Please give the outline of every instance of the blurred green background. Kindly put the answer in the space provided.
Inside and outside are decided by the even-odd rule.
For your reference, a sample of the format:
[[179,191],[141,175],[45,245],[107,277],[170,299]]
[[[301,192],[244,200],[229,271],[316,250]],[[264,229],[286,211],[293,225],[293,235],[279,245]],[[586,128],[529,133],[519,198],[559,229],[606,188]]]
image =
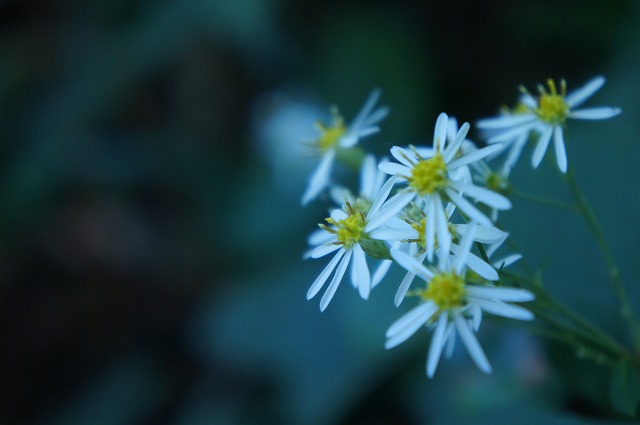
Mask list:
[[[519,83],[531,88],[550,77],[567,79],[570,90],[603,73],[609,81],[589,104],[621,106],[624,113],[611,121],[576,123],[569,128],[568,159],[611,240],[635,307],[639,309],[640,198],[638,194],[640,145],[640,4],[636,1],[576,1],[402,2],[383,0],[320,3],[286,0],[117,0],[76,1],[0,0],[0,424],[23,424],[469,424],[593,424],[626,422],[607,407],[607,369],[577,358],[574,352],[531,335],[515,324],[486,321],[479,336],[495,369],[490,377],[476,370],[461,346],[430,381],[423,372],[429,338],[425,331],[394,350],[384,351],[384,330],[412,304],[392,307],[399,271],[392,273],[365,304],[344,282],[328,310],[320,314],[317,300],[305,301],[306,290],[327,261],[302,261],[307,235],[326,214],[323,201],[304,208],[298,203],[314,160],[298,143],[313,136],[313,120],[325,117],[331,104],[337,104],[349,121],[374,86],[383,89],[382,102],[393,109],[381,132],[361,145],[381,156],[393,145],[429,143],[437,114],[443,111],[469,122],[494,114],[501,103],[514,103]],[[622,340],[626,339],[598,252],[579,217],[516,199],[513,211],[501,215],[513,242],[530,267],[540,271],[549,290]],[[566,201],[570,198],[550,155],[534,174],[526,151],[513,177],[520,189]]]

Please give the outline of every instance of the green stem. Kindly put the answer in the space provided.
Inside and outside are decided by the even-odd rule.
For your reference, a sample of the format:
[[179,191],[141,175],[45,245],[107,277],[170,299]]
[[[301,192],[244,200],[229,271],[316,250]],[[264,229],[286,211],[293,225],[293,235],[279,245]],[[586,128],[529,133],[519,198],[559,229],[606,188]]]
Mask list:
[[620,270],[616,263],[611,250],[605,238],[604,233],[593,211],[579,187],[572,169],[569,169],[566,175],[566,180],[570,190],[576,201],[579,209],[585,219],[590,230],[593,235],[602,254],[605,262],[608,269],[613,291],[620,304],[620,316],[629,323],[633,343],[635,351],[640,351],[640,326],[630,305],[628,299],[620,274]]
[[[541,285],[537,283],[508,272],[503,271],[502,275],[516,283],[525,284],[528,289],[532,290],[536,296],[536,300],[532,306],[537,317],[541,317],[546,321],[558,329],[572,332],[578,336],[588,340],[593,344],[597,345],[605,349],[616,357],[628,357],[629,355],[625,347],[593,323],[581,315],[567,307],[546,292]],[[554,311],[565,317],[569,323],[559,320],[554,317],[547,311]]]
[[512,195],[525,200],[536,203],[572,211],[577,212],[580,210],[574,205],[555,200],[550,199],[537,195],[524,192],[514,189],[510,190]]

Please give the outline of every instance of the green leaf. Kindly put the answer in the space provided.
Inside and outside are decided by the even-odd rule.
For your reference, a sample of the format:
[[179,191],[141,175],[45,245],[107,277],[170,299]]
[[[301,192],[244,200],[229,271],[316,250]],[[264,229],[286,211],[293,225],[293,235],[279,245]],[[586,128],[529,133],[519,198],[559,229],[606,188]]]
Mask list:
[[609,395],[611,403],[615,410],[632,417],[636,416],[637,407],[640,400],[640,375],[627,358],[620,361],[613,371],[611,383],[609,390]]

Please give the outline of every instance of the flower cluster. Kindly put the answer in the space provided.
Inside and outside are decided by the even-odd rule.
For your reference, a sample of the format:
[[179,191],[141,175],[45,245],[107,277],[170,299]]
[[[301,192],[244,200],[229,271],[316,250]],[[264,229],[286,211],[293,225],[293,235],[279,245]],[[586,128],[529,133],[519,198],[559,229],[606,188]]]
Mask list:
[[[379,131],[377,125],[388,113],[387,107],[375,107],[381,92],[374,91],[349,127],[334,109],[332,125],[318,125],[319,135],[313,145],[322,157],[301,200],[304,205],[326,190],[337,206],[329,212],[327,218],[309,238],[310,249],[304,254],[306,258],[333,256],[307,291],[307,300],[315,297],[328,283],[320,301],[320,310],[325,311],[348,270],[351,283],[365,301],[395,263],[406,272],[396,291],[395,305],[399,306],[406,297],[416,300],[417,305],[391,325],[386,332],[385,348],[391,348],[405,341],[421,328],[432,330],[432,336],[426,366],[427,376],[433,377],[442,352],[450,356],[458,337],[479,369],[488,373],[492,369],[476,337],[485,313],[518,320],[533,320],[533,313],[516,303],[534,301],[534,295],[525,289],[507,286],[501,279],[501,271],[521,258],[517,253],[501,259],[491,258],[509,235],[496,224],[499,211],[511,209],[511,201],[506,197],[507,178],[532,132],[539,136],[533,157],[534,167],[539,164],[553,135],[559,169],[565,172],[567,163],[562,130],[566,119],[602,119],[617,115],[619,108],[574,109],[602,86],[605,79],[598,77],[576,92],[566,95],[566,83],[562,80],[559,91],[551,79],[536,98],[523,89],[518,107],[497,117],[480,121],[477,126],[485,132],[487,144],[482,148],[467,138],[471,126],[442,113],[436,119],[432,146],[393,146],[389,152],[393,160],[383,159],[379,162],[370,154],[362,161],[360,190],[355,194],[330,182],[331,169],[338,151],[347,156],[359,140]],[[498,172],[493,171],[489,164],[505,150],[509,151]]]

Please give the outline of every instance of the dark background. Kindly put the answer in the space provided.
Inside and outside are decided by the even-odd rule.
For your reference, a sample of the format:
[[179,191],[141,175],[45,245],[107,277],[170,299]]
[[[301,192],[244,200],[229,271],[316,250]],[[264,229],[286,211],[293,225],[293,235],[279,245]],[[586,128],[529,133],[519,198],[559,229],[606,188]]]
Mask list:
[[[607,406],[607,369],[577,358],[570,350],[531,335],[516,324],[486,321],[479,336],[495,369],[490,377],[476,370],[460,346],[451,361],[442,362],[433,381],[423,375],[429,337],[424,332],[388,353],[383,347],[385,328],[412,305],[395,309],[391,301],[397,286],[393,273],[365,304],[344,284],[325,313],[318,312],[317,299],[305,302],[305,292],[326,261],[301,261],[307,235],[324,216],[324,202],[302,208],[298,203],[313,162],[299,143],[335,103],[349,121],[374,86],[383,89],[382,102],[393,109],[380,134],[361,144],[381,156],[394,144],[429,143],[437,114],[442,111],[471,123],[516,100],[518,84],[531,88],[550,77],[567,79],[571,90],[601,73],[609,80],[589,104],[621,106],[624,114],[604,123],[580,122],[569,128],[568,159],[603,222],[636,306],[638,298],[638,206],[640,11],[638,1],[574,1],[404,2],[379,0],[319,3],[286,0],[0,1],[0,424],[313,424],[522,423],[573,424],[625,421]],[[531,268],[541,271],[549,290],[615,335],[625,340],[600,256],[578,216],[515,199],[514,210],[503,215],[505,228]],[[570,199],[550,156],[534,174],[526,150],[513,179],[524,190],[560,199]]]

